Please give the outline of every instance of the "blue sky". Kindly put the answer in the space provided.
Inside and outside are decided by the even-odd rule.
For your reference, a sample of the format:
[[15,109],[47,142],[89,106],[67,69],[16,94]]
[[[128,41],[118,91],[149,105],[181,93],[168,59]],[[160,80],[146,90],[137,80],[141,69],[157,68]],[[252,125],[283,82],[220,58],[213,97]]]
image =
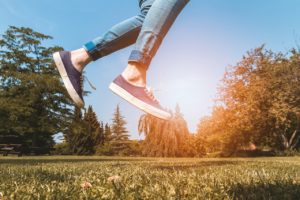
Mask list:
[[[296,0],[212,0],[208,1],[200,0],[191,0],[190,2],[179,16],[165,39],[150,67],[148,75],[148,84],[158,90],[156,95],[165,106],[172,108],[178,103],[188,123],[191,133],[195,131],[200,118],[210,113],[216,93],[226,67],[237,63],[247,51],[263,44],[275,51],[286,51],[300,44],[300,1]],[[79,48],[85,43],[105,33],[110,27],[119,22],[138,13],[138,0],[111,0],[107,1],[91,0],[87,1],[77,0],[0,0],[0,34],[4,32],[9,25],[29,27],[37,31],[53,36],[53,40],[48,42],[47,45],[59,45],[68,50]],[[92,91],[86,83],[85,88],[93,92],[85,99],[87,105],[92,105],[100,120],[110,123],[115,108],[118,103],[128,123],[127,126],[132,138],[143,138],[137,134],[137,123],[142,112],[120,99],[108,90],[108,85],[125,67],[132,47],[128,47],[101,59],[89,65],[86,69],[86,74],[96,86],[98,90]]]

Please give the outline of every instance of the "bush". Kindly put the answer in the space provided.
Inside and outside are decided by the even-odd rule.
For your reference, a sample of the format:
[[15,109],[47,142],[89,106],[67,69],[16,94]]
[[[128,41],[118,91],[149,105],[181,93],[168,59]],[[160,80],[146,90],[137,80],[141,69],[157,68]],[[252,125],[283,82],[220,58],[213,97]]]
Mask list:
[[123,156],[140,156],[142,151],[142,146],[141,142],[134,140],[130,140],[119,144],[120,146],[120,148],[116,148],[116,144],[112,145],[111,143],[107,142],[101,145],[98,145],[96,148],[96,155],[101,155],[110,156],[114,155]]
[[55,151],[54,149],[53,154],[60,155],[72,155],[72,153],[67,142],[64,142],[56,144],[54,146]]
[[277,156],[300,156],[300,152],[296,150],[287,150],[283,151],[277,151],[273,153]]
[[142,143],[136,140],[129,140],[127,144],[127,148],[124,149],[118,153],[119,155],[126,156],[141,156],[142,148]]
[[108,143],[110,142],[104,142],[106,143],[97,146],[96,149],[96,155],[101,155],[110,156],[114,154],[114,152],[110,144]]

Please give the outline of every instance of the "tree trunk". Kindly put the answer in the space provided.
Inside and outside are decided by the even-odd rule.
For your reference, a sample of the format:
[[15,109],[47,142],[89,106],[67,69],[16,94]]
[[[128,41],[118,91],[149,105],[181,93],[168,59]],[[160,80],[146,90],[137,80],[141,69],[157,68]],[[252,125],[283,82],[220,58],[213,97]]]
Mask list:
[[295,130],[289,140],[288,139],[286,135],[285,134],[281,134],[282,142],[284,149],[285,150],[291,150],[295,148],[299,141],[299,137],[300,136],[296,137],[297,136],[297,132],[299,131]]

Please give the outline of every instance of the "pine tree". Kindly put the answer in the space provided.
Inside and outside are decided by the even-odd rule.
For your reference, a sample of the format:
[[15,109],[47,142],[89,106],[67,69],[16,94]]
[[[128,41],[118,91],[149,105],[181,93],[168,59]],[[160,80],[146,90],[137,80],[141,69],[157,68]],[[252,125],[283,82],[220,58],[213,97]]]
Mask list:
[[67,138],[66,138],[69,148],[69,149],[72,154],[83,155],[89,155],[94,154],[94,146],[92,136],[88,131],[89,130],[89,126],[87,122],[83,120],[79,120],[77,121],[73,121],[73,122],[70,126],[67,132]]
[[117,141],[124,141],[128,140],[129,136],[125,126],[126,124],[126,122],[123,116],[121,115],[119,105],[117,105],[114,115],[113,119],[112,128],[112,140]]
[[117,105],[112,122],[111,130],[112,134],[110,144],[115,154],[121,154],[129,148],[128,144],[129,136],[125,126],[126,124],[126,122],[124,118],[121,114],[120,110],[119,105]]
[[95,138],[95,141],[98,141],[95,143],[95,147],[97,145],[102,145],[105,141],[104,125],[102,121],[100,122],[100,126],[98,132],[98,133]]
[[89,106],[87,112],[86,112],[83,120],[88,123],[88,131],[92,138],[93,142],[93,146],[100,145],[98,144],[103,144],[104,137],[103,124],[104,123],[99,123],[96,113],[93,110],[92,106]]
[[[95,141],[99,141],[98,140],[94,135],[102,135],[100,134],[96,134],[99,132],[97,128],[97,122],[98,124],[97,118],[95,112],[94,114],[96,119],[94,121],[93,117],[89,117],[89,116],[93,116],[93,114],[88,114],[86,117],[86,111],[83,119],[82,108],[76,107],[75,106],[74,115],[74,116],[70,125],[64,132],[65,142],[66,143],[65,147],[66,147],[65,151],[71,153],[71,154],[86,155],[94,154],[95,152]],[[82,77],[81,78],[81,89],[83,92],[83,96],[87,96],[89,92],[84,90],[84,81]],[[92,126],[96,127],[97,131],[92,132]],[[90,109],[90,113],[93,113],[92,107],[87,110],[89,111]],[[84,120],[85,117],[86,120]],[[91,123],[88,122],[91,121]]]
[[108,123],[106,123],[104,129],[104,141],[107,142],[111,141],[112,137],[111,128]]
[[81,108],[75,107],[74,116],[72,122],[68,128],[64,133],[65,140],[67,144],[66,147],[69,149],[66,151],[72,154],[83,155],[90,155],[94,153],[93,145],[92,140],[91,134],[89,134],[89,127],[87,122],[83,120],[83,116]]
[[84,120],[88,122],[89,122],[90,125],[92,130],[96,130],[96,129],[100,128],[100,124],[97,118],[96,114],[93,109],[92,106],[89,106],[87,111],[84,116]]

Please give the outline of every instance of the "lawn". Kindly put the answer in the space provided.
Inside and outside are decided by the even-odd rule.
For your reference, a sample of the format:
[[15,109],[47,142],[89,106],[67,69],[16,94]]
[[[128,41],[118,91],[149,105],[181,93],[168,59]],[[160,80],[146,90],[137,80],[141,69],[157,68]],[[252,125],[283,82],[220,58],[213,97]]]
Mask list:
[[253,158],[209,159],[177,158],[179,159],[149,158],[107,157],[52,156],[44,157],[0,157],[0,199],[107,199],[281,199],[300,199],[300,157]]

